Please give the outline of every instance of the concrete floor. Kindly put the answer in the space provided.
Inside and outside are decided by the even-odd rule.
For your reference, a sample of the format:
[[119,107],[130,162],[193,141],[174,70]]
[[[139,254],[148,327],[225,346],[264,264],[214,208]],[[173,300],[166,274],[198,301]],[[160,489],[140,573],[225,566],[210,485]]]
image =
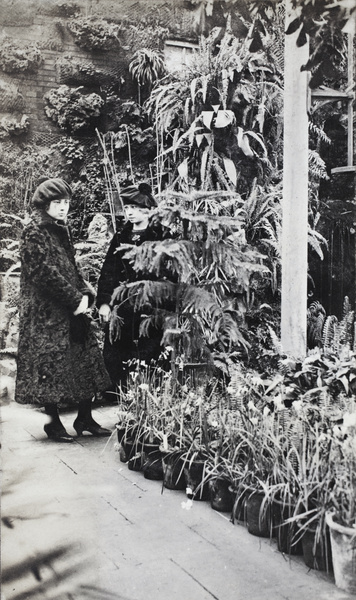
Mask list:
[[[232,525],[229,514],[215,512],[208,502],[196,501],[190,511],[181,507],[186,493],[162,489],[161,482],[146,480],[142,473],[130,471],[119,459],[115,432],[110,440],[87,437],[77,438],[74,444],[59,444],[47,439],[43,431],[46,415],[29,407],[23,407],[12,402],[1,408],[3,473],[2,482],[2,563],[3,573],[2,600],[89,600],[348,600],[354,598],[335,587],[332,576],[307,569],[301,556],[289,558],[277,551],[275,542],[251,536],[243,525]],[[94,417],[103,425],[113,429],[116,421],[116,406],[103,406],[94,410]],[[74,412],[65,412],[62,419],[69,432],[73,433]],[[28,567],[25,574],[16,570],[20,563]],[[52,557],[43,558],[49,553],[55,553]]]

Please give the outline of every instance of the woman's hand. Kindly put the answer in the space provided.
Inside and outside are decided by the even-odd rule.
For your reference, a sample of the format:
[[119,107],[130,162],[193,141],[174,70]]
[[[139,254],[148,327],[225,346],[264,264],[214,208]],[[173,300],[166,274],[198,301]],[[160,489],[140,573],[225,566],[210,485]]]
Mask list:
[[100,306],[99,313],[99,319],[101,323],[106,323],[108,322],[110,318],[111,312],[110,306],[107,304],[103,304]]
[[82,299],[79,305],[73,314],[76,316],[83,313],[87,312],[89,305],[89,299],[88,295],[83,295]]

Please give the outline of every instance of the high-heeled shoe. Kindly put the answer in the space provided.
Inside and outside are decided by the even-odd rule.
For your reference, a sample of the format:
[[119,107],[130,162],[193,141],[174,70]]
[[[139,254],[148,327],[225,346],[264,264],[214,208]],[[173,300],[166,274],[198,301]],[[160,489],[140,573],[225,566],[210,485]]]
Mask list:
[[83,432],[88,432],[95,437],[109,437],[112,433],[110,430],[102,427],[92,419],[81,421],[77,417],[73,424],[73,426],[78,436],[82,436]]
[[65,443],[70,443],[74,441],[74,437],[69,434],[68,433],[63,426],[55,424],[51,422],[44,425],[44,430],[48,437],[49,438],[55,441]]

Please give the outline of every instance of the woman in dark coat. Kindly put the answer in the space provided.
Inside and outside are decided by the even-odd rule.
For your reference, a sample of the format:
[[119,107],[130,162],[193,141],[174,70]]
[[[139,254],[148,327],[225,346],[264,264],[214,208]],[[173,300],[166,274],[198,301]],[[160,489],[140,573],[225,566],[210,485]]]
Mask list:
[[91,412],[92,399],[95,394],[106,389],[110,383],[97,342],[92,319],[85,313],[94,301],[94,296],[76,266],[73,245],[66,219],[70,204],[71,188],[64,180],[58,178],[45,180],[37,187],[32,200],[34,208],[30,221],[23,231],[20,248],[21,264],[20,303],[20,319],[17,375],[15,399],[19,403],[44,407],[51,420],[43,427],[48,437],[59,442],[71,442],[74,438],[68,434],[58,415],[58,403],[78,405],[78,415],[73,425],[78,435],[86,431],[95,436],[106,436],[112,433],[94,421]]
[[[161,240],[168,236],[168,230],[162,228],[161,223],[153,222],[150,218],[150,211],[157,205],[151,193],[150,185],[142,183],[138,187],[130,186],[122,190],[120,195],[124,205],[127,221],[122,230],[114,235],[102,267],[98,285],[97,304],[101,321],[108,324],[112,311],[111,301],[113,292],[120,284],[150,278],[149,274],[136,272],[120,250],[123,244],[140,245],[147,241]],[[128,373],[130,369],[128,362],[134,359],[144,361],[148,366],[152,359],[156,360],[160,356],[162,332],[160,329],[150,326],[149,336],[139,336],[139,329],[142,311],[135,311],[131,304],[123,302],[120,307],[115,306],[116,316],[121,322],[119,335],[115,341],[110,340],[109,325],[105,328],[104,360],[114,388],[118,385],[125,390]]]

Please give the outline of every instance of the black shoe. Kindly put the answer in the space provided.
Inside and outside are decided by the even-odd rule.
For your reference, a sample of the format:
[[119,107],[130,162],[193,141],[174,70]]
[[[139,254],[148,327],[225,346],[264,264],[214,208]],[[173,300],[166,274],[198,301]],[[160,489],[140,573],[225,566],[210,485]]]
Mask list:
[[63,426],[52,423],[47,423],[49,424],[44,425],[44,430],[48,437],[49,438],[55,441],[65,443],[70,443],[74,441],[74,437],[67,433],[67,432]]
[[112,433],[110,430],[102,427],[92,419],[82,421],[77,418],[74,422],[73,426],[78,436],[82,435],[84,431],[89,433],[96,437],[109,437]]

